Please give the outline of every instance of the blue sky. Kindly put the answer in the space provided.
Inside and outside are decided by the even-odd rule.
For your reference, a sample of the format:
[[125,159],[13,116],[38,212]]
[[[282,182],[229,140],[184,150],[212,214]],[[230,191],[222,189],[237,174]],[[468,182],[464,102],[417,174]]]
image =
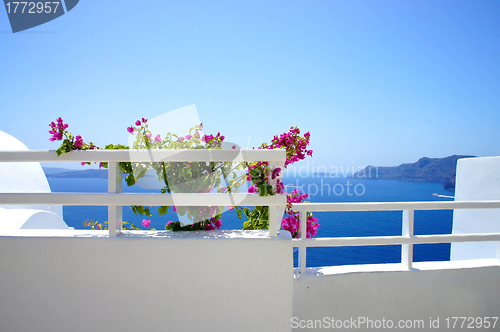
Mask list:
[[48,141],[48,123],[60,116],[70,125],[70,130],[99,145],[128,142],[127,127],[140,117],[150,118],[194,103],[207,133],[222,133],[229,140],[245,147],[250,136],[250,146],[257,146],[294,125],[311,132],[314,165],[357,166],[387,166],[416,161],[421,157],[443,157],[454,154],[485,156],[500,155],[500,1],[247,1],[95,1],[82,0],[73,10],[55,20],[26,31],[12,34],[5,10],[0,10],[0,129],[20,139],[31,149],[55,149],[59,145]]

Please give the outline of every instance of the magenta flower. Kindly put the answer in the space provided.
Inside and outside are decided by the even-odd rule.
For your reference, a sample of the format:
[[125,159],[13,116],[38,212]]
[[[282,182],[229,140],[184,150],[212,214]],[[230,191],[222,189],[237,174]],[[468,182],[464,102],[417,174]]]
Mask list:
[[134,128],[131,126],[129,127],[127,127],[127,131],[130,133],[133,133],[134,132]]
[[173,211],[176,212],[177,211],[176,206],[173,206]]
[[228,208],[227,206],[228,210],[232,211],[234,208],[233,206],[228,206]]
[[162,140],[160,134],[158,134],[155,138],[154,140],[157,142],[162,142]]
[[272,173],[272,179],[274,179],[279,176],[280,172],[281,172],[281,168],[277,167],[279,168],[275,168]]
[[281,182],[278,178],[277,182],[276,187],[277,194],[281,194],[283,193],[285,188],[283,182]]
[[142,224],[143,226],[147,228],[148,227],[150,226],[150,220],[143,219]]
[[148,119],[142,118],[142,122],[145,123],[149,120]]
[[207,224],[204,229],[206,231],[216,230],[215,229],[215,227],[211,224]]
[[139,120],[138,119],[135,123],[135,125],[140,126],[141,125],[141,121]]
[[248,193],[257,193],[257,188],[253,183],[248,189]]
[[146,135],[149,139],[152,135],[153,134],[146,134]]
[[215,228],[220,229],[220,228],[222,225],[222,221],[223,220],[219,219],[214,222],[215,226]]
[[83,140],[81,136],[82,135],[77,135],[75,138],[75,140],[74,144],[76,148],[82,148],[83,144]]
[[62,134],[59,132],[57,132],[53,134],[53,138],[56,140],[62,140]]
[[185,136],[186,141],[187,140],[189,140],[193,137],[192,136],[188,134],[188,135]]

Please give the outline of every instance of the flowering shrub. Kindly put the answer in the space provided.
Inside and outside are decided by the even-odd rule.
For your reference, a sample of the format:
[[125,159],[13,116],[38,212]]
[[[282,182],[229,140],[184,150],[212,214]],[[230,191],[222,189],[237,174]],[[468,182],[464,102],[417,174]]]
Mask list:
[[[280,178],[282,168],[270,169],[268,162],[241,163],[237,162],[152,162],[125,162],[119,163],[122,173],[127,174],[125,180],[128,186],[132,186],[152,168],[156,173],[158,180],[164,184],[161,193],[208,193],[215,189],[219,193],[229,193],[238,192],[239,188],[247,181],[251,182],[247,192],[264,196],[284,193],[285,188]],[[219,133],[215,135],[202,135],[203,124],[191,128],[188,135],[180,136],[169,132],[162,138],[160,134],[154,135],[149,129],[148,120],[143,118],[127,128],[128,132],[136,137],[131,149],[221,149],[225,138]],[[194,224],[184,225],[178,221],[169,221],[164,229],[176,231],[209,230],[220,229],[222,222],[221,215],[226,207],[214,206],[173,206],[173,210],[181,216],[187,216]],[[299,127],[291,127],[290,131],[279,136],[275,136],[269,145],[265,143],[258,149],[271,149],[282,148],[286,149],[285,167],[312,155],[313,151],[307,149],[310,138],[309,131],[301,137]],[[50,123],[50,141],[63,141],[57,151],[58,155],[73,150],[100,149],[91,143],[85,143],[80,135],[74,136],[68,131],[68,124],[64,124],[62,119],[58,118],[56,123]],[[241,220],[243,214],[248,218],[243,224],[243,229],[269,229],[269,207],[259,206],[253,208],[236,206],[227,208],[235,211]],[[307,196],[296,189],[290,194],[286,193],[287,197],[286,218],[281,222],[282,229],[290,231],[293,237],[297,237],[300,227],[299,214],[291,210],[293,203],[302,202]],[[319,221],[309,213],[307,219],[307,237],[315,236]],[[132,206],[133,213],[151,217],[151,206]],[[95,229],[107,229],[107,223],[85,221],[83,226]],[[129,146],[108,144],[104,149],[129,149]],[[163,216],[168,212],[169,206],[159,206],[158,213]],[[124,221],[123,229],[140,229]],[[150,225],[150,220],[143,219],[142,225],[147,229]],[[107,163],[102,162],[99,167],[108,167]],[[226,186],[222,186],[222,179],[226,182]],[[88,161],[81,164],[90,164]]]
[[[88,221],[83,222],[84,227],[90,227],[94,230],[108,230],[108,221],[101,223],[97,221],[93,221],[86,220]],[[122,223],[122,229],[126,230],[129,229],[139,230],[141,229],[137,227],[133,224],[129,224],[128,222],[124,221]],[[143,219],[142,223],[144,227],[148,228],[150,224],[150,220]],[[151,228],[150,229],[150,230],[154,231],[157,229]]]
[[[301,194],[298,189],[294,189],[291,193],[287,195],[287,204],[285,210],[285,214],[290,215],[283,219],[281,225],[282,229],[287,230],[291,233],[294,238],[299,236],[300,224],[299,213],[292,210],[292,204],[297,203],[308,203],[304,199],[308,199],[308,194]],[[307,213],[307,221],[306,238],[314,237],[316,235],[317,229],[319,226],[318,219],[312,216],[312,213]]]
[[[285,169],[289,165],[301,160],[305,159],[306,155],[312,156],[313,150],[307,150],[310,138],[310,134],[308,131],[302,138],[300,135],[300,129],[297,127],[291,127],[289,132],[274,137],[270,145],[263,143],[259,149],[265,149],[286,148],[286,154]],[[263,196],[270,194],[275,194],[273,187],[270,182],[275,181],[275,190],[277,194],[283,193],[285,188],[279,177],[282,171],[279,167],[270,172],[268,162],[257,162],[250,164],[247,174],[247,181],[252,181],[252,185],[249,187],[248,192],[253,193],[258,193]],[[240,209],[236,207],[238,215],[241,220],[241,209],[248,220],[243,223],[244,229],[269,229],[269,207],[257,207],[253,209],[246,208]],[[293,238],[298,237],[298,233],[300,226],[299,215],[291,210],[291,203],[300,203],[303,199],[309,196],[306,194],[300,195],[297,188],[291,194],[287,193],[287,208],[285,212],[291,216],[284,219],[282,223],[282,229],[290,231]],[[312,217],[312,214],[308,214],[307,226],[308,230],[308,237],[316,235],[316,231],[319,226],[317,218]]]
[[52,129],[48,132],[53,136],[48,140],[53,141],[63,141],[60,147],[56,151],[57,154],[60,155],[64,152],[69,152],[73,150],[77,150],[100,149],[91,142],[89,144],[85,143],[80,135],[74,136],[66,129],[70,126],[64,123],[60,116],[56,121],[58,123],[52,122],[48,126]]

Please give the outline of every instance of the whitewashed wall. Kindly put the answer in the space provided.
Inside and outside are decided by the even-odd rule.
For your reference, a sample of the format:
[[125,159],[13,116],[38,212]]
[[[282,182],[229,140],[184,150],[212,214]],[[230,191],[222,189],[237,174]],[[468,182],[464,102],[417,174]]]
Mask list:
[[[375,272],[351,273],[328,275],[307,275],[294,280],[294,302],[292,322],[295,331],[320,331],[333,330],[323,322],[331,323],[331,319],[340,320],[340,324],[351,324],[351,318],[356,322],[364,318],[366,322],[362,325],[350,326],[342,325],[334,331],[390,331],[390,328],[377,328],[376,321],[391,320],[395,327],[402,319],[405,328],[410,325],[414,328],[406,330],[431,331],[453,331],[462,329],[446,328],[446,318],[455,316],[472,317],[499,317],[500,299],[500,288],[498,284],[500,277],[500,267],[494,259],[489,268],[484,261],[476,267],[465,268],[451,262],[415,263],[416,270],[410,271]],[[423,321],[423,328],[415,328],[418,321]],[[307,328],[308,320],[311,325],[316,323],[316,328]],[[430,319],[435,326],[440,328],[431,328]],[[497,322],[496,330],[500,329],[500,322]],[[370,327],[368,319],[373,322]],[[483,331],[493,331],[491,328]],[[439,318],[439,325],[435,323]]]
[[[0,331],[32,332],[81,331],[145,331],[290,331],[293,287],[292,256],[289,233],[285,232],[277,238],[270,239],[267,232],[218,231],[189,233],[180,232],[138,233],[109,239],[105,232],[95,231],[95,236],[86,238],[88,231],[30,231],[18,233],[32,236],[0,236]],[[76,237],[68,237],[67,234],[81,234]]]
[[[483,158],[475,158],[459,159],[457,165],[455,200],[460,201],[493,200],[500,200],[500,157],[485,157]],[[489,232],[500,233],[500,210],[496,209],[481,210],[477,209],[463,210],[454,210],[453,223],[453,234],[475,233],[482,233]],[[451,246],[451,260],[477,259],[486,258],[500,258],[500,244],[497,242],[484,242],[482,243],[453,243]]]
[[[0,162],[0,193],[50,193],[51,189],[45,175],[40,163],[32,162],[27,163],[15,162]],[[63,220],[62,206],[46,206],[26,205],[6,206],[4,205],[0,211],[0,229],[13,227],[22,228],[69,228]],[[14,137],[0,130],[0,151],[13,151],[11,150],[25,151],[29,150],[23,143]],[[10,213],[4,209],[15,209],[19,211],[14,212],[18,217],[12,220]],[[21,210],[37,210],[35,211],[23,211]]]

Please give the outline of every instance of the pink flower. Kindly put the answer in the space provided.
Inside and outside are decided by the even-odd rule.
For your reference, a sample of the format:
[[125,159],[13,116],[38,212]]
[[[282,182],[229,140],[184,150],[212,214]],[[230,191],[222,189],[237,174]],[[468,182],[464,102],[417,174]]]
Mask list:
[[138,119],[135,123],[135,125],[140,126],[141,125],[141,121],[139,120]]
[[223,220],[219,219],[214,222],[215,226],[215,228],[220,229],[220,228],[222,225],[222,221]]
[[234,145],[233,144],[232,149],[236,149],[236,145]]
[[143,219],[142,224],[143,226],[147,228],[148,227],[150,226],[150,220]]
[[248,193],[255,193],[257,192],[257,188],[253,183],[248,189]]
[[272,173],[272,179],[274,179],[279,176],[280,172],[281,172],[281,168],[277,167],[279,168],[275,168]]
[[228,210],[232,211],[234,208],[233,206],[228,206],[228,208],[227,206]]
[[176,212],[177,211],[176,206],[173,206],[173,211]]
[[276,184],[276,188],[277,194],[282,194],[284,191],[284,184],[278,179]]
[[162,140],[160,134],[158,134],[155,138],[154,140],[157,142],[162,142]]
[[180,136],[182,137],[179,137],[177,141],[180,142],[184,141],[184,137]]
[[215,227],[211,224],[207,224],[204,229],[206,231],[216,230],[215,229]]
[[130,133],[133,133],[134,132],[134,128],[131,126],[129,127],[127,127],[127,131]]
[[188,135],[185,136],[186,141],[187,140],[189,140],[193,137],[192,136],[188,134]]
[[82,135],[78,135],[75,137],[75,141],[74,144],[76,148],[81,148],[83,145],[83,140],[81,136]]
[[152,135],[153,134],[146,134],[146,135],[149,139]]
[[84,165],[86,165],[86,162],[81,162],[82,167]]
[[142,117],[142,122],[145,123],[148,121],[147,119],[143,118]]
[[53,138],[56,140],[62,140],[62,134],[59,132],[57,132],[53,134]]

